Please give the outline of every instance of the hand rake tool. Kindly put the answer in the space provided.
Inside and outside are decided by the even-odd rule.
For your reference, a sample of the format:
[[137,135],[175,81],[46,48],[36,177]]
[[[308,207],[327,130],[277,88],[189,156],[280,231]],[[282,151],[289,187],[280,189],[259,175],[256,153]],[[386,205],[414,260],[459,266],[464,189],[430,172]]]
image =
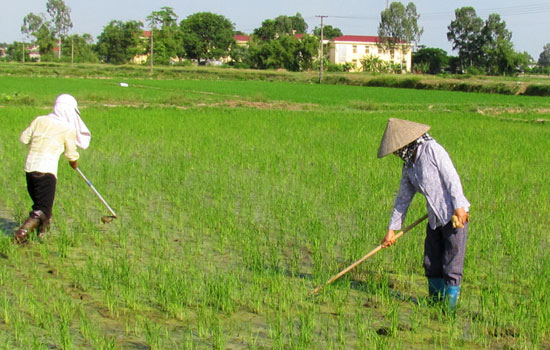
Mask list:
[[75,169],[88,185],[106,207],[112,215],[104,216],[100,220],[104,223],[108,223],[112,221],[114,219],[118,218],[116,214],[113,210],[92,184],[86,177],[78,167],[75,168]]
[[[328,285],[332,283],[344,275],[375,254],[384,247],[380,245],[374,249],[360,259],[355,262],[331,278],[324,284],[320,285],[316,288],[308,293],[308,295],[314,295],[318,293],[321,289]],[[410,230],[426,219],[429,216],[425,215],[418,219],[410,225],[406,227],[406,228],[395,235],[395,239],[397,239]]]

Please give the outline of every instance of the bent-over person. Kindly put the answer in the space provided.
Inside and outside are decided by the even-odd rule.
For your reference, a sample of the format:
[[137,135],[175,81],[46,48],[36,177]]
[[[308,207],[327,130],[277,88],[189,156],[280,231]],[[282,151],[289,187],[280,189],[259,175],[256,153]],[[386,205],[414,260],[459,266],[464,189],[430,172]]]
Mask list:
[[25,243],[33,231],[37,230],[39,238],[43,238],[50,225],[57,181],[57,174],[59,157],[63,152],[72,167],[76,169],[79,156],[77,146],[84,149],[88,147],[91,137],[90,132],[81,119],[76,99],[72,96],[67,94],[57,96],[52,113],[47,115],[36,117],[20,136],[20,142],[29,145],[29,151],[27,155],[24,169],[26,174],[27,190],[33,202],[32,209],[27,219],[17,231],[14,236],[15,241],[20,244]]
[[447,307],[454,311],[457,304],[460,293],[467,236],[470,204],[464,195],[460,179],[447,151],[427,133],[430,126],[404,120],[390,118],[381,142],[378,154],[379,159],[393,153],[403,160],[402,176],[398,193],[396,197],[387,233],[382,241],[382,246],[387,247],[395,243],[395,231],[400,229],[405,219],[408,208],[415,194],[419,192],[425,196],[428,218],[424,250],[424,264],[425,274],[428,279],[428,287],[430,299],[436,301],[444,301]]

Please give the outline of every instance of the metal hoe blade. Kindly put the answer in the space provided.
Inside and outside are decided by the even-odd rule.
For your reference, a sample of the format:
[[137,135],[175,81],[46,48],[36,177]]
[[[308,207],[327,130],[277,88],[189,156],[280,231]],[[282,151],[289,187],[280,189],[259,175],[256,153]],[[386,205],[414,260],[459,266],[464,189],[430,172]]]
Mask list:
[[110,223],[112,220],[118,218],[115,216],[103,216],[101,219],[102,222],[105,223]]

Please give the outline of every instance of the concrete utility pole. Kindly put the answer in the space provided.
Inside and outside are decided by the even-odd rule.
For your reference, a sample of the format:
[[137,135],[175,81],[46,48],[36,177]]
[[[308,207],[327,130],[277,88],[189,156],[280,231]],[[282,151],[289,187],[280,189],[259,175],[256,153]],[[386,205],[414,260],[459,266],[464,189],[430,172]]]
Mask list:
[[154,66],[153,60],[154,50],[153,46],[154,46],[153,32],[153,28],[152,27],[150,34],[150,73],[153,74],[153,64]]
[[71,66],[75,65],[74,64],[74,36],[71,36]]
[[315,17],[319,17],[321,21],[321,25],[320,46],[320,66],[319,79],[319,83],[322,83],[324,66],[324,30],[323,19],[329,17],[325,15],[319,15]]

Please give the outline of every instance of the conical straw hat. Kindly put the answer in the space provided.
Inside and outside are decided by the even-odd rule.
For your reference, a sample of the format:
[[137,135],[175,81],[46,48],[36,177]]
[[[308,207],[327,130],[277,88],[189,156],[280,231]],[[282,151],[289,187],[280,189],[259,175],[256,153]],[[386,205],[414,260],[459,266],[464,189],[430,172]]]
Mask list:
[[430,126],[414,122],[393,118],[389,118],[384,134],[381,141],[378,153],[378,158],[381,158],[407,145],[421,136],[429,130]]

